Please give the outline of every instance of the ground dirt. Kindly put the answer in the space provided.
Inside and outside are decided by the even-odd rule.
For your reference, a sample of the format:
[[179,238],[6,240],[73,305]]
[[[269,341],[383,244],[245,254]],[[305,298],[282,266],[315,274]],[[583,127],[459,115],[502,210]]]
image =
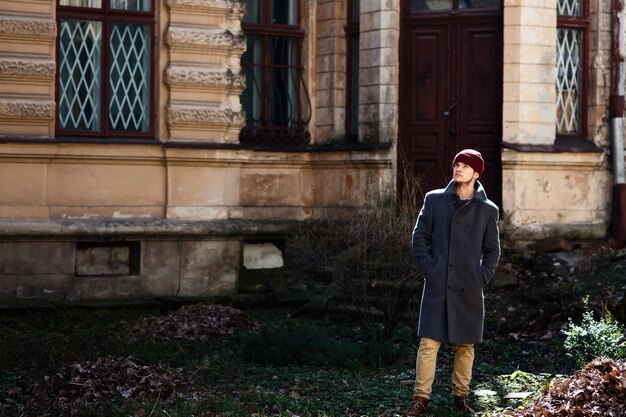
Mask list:
[[528,364],[531,356],[543,358],[542,372],[552,373],[575,372],[570,376],[552,386],[544,386],[540,395],[515,417],[616,416],[626,416],[626,362],[601,358],[590,363],[583,369],[576,372],[572,361],[563,354],[563,350],[554,348],[555,341],[563,337],[562,331],[567,327],[568,319],[579,322],[584,311],[583,297],[588,297],[590,307],[598,318],[608,312],[622,324],[626,324],[624,292],[626,292],[626,251],[620,242],[597,242],[592,244],[547,252],[505,250],[498,272],[500,278],[508,276],[508,285],[499,286],[495,281],[495,288],[488,292],[486,303],[488,311],[487,337],[506,340],[521,347],[515,361],[520,367],[534,368],[533,364]]
[[[589,297],[589,305],[596,312],[610,311],[620,322],[625,324],[626,250],[615,242],[597,242],[549,252],[505,249],[493,283],[486,293],[486,310],[485,341],[477,350],[475,380],[486,382],[495,380],[493,373],[508,373],[508,380],[534,375],[564,375],[551,381],[523,407],[514,408],[483,406],[483,416],[505,415],[521,417],[626,416],[626,362],[599,358],[579,371],[559,347],[569,318],[579,322],[583,312],[583,297]],[[42,353],[37,349],[17,351],[1,358],[15,365],[0,368],[0,410],[22,410],[21,415],[29,415],[25,410],[28,404],[40,404],[43,411],[48,407],[64,415],[82,415],[86,407],[116,398],[133,399],[139,402],[148,398],[164,404],[228,394],[211,385],[199,386],[197,376],[204,373],[214,379],[222,365],[227,380],[233,382],[237,359],[229,362],[221,356],[219,348],[204,352],[204,343],[227,343],[238,332],[257,332],[262,324],[248,312],[255,302],[239,300],[238,307],[204,303],[184,307],[163,315],[157,314],[122,320],[108,326],[101,332],[122,335],[124,352],[135,349],[133,344],[146,340],[157,340],[140,354],[145,359],[115,353],[115,349],[103,348],[110,340],[91,336],[84,349],[65,358],[62,351],[72,349],[58,341],[57,353]],[[317,390],[297,376],[281,395],[296,403]],[[205,357],[192,374],[175,365],[191,354]],[[44,343],[46,338],[53,344],[73,331],[63,328],[33,336]],[[247,415],[243,413],[217,412],[218,406],[211,402],[208,412],[181,413],[176,415]],[[20,328],[14,327],[19,321],[10,322],[4,336],[8,341],[21,339]],[[257,415],[297,415],[279,408],[265,408],[264,413],[249,411]],[[166,363],[147,359],[158,349],[164,351],[158,358],[175,358]],[[124,415],[145,415],[150,412],[134,406]],[[450,367],[450,354],[443,352],[442,366]],[[360,415],[357,409],[350,411],[337,412],[331,415]],[[271,293],[261,303],[266,307],[274,299]],[[20,374],[30,366],[34,370],[27,377]],[[445,409],[448,404],[443,402],[438,406],[435,400],[435,409]],[[337,386],[337,392],[347,383],[344,378]],[[365,389],[348,395],[366,395]],[[42,356],[25,361],[21,356]],[[51,370],[42,369],[43,363],[50,363]],[[288,306],[287,311],[298,311],[298,307]],[[287,377],[273,375],[271,381]],[[405,388],[398,396],[406,396],[408,392]],[[394,413],[386,411],[379,414],[389,416]],[[309,376],[317,372],[308,369]],[[99,356],[89,359],[91,353]],[[256,409],[252,405],[244,410]]]

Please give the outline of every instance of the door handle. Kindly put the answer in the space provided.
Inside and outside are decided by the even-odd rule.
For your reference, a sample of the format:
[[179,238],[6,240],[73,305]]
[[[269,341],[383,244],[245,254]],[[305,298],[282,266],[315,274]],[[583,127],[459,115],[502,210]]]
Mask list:
[[457,103],[455,102],[448,107],[448,109],[443,112],[443,116],[446,117],[448,117],[450,115],[450,111],[454,109],[456,107]]

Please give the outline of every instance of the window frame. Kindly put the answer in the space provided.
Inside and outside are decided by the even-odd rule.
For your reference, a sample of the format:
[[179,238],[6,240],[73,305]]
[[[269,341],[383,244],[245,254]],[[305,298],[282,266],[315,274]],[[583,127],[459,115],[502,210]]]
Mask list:
[[[156,0],[150,0],[150,11],[137,11],[114,9],[110,8],[110,0],[103,0],[100,8],[93,7],[65,6],[60,4],[61,0],[56,0],[56,18],[57,28],[55,78],[55,129],[57,137],[69,137],[116,138],[153,138],[155,134],[156,115],[155,92],[156,32]],[[64,19],[102,22],[100,83],[101,87],[100,110],[101,126],[99,131],[95,131],[64,129],[60,125],[60,94],[61,32],[61,22]],[[149,60],[150,78],[148,86],[149,94],[148,128],[146,132],[132,131],[119,131],[109,128],[110,82],[110,28],[117,23],[127,24],[148,25],[150,29],[150,43]]]
[[[581,4],[581,16],[567,16],[559,14],[557,4],[557,43],[558,41],[558,29],[577,30],[581,32],[582,41],[581,48],[582,59],[580,61],[580,109],[579,132],[569,134],[557,132],[558,127],[556,118],[557,114],[555,112],[555,135],[557,139],[586,139],[588,134],[588,102],[589,60],[589,2],[586,0],[580,0]],[[555,79],[555,86],[558,79],[558,72]],[[559,52],[557,48],[557,62]],[[558,111],[557,107],[554,112]]]
[[[292,145],[305,144],[310,141],[310,134],[305,127],[309,124],[310,115],[305,121],[302,116],[305,110],[302,101],[304,99],[303,94],[309,99],[304,78],[305,70],[303,63],[303,45],[306,33],[302,25],[302,0],[294,0],[297,8],[295,16],[296,24],[271,23],[271,8],[273,0],[258,0],[261,4],[261,17],[260,22],[254,23],[242,20],[241,27],[245,37],[259,37],[262,43],[262,64],[257,66],[262,70],[260,99],[262,113],[259,121],[254,120],[253,116],[246,114],[245,124],[240,133],[240,143],[256,145]],[[277,125],[272,118],[272,100],[269,88],[271,79],[270,71],[280,66],[274,63],[270,53],[271,41],[276,38],[286,38],[294,41],[296,50],[295,57],[296,62],[294,66],[297,72],[296,104],[295,127]],[[242,69],[244,73],[249,64],[243,62],[244,55],[242,59]],[[282,130],[293,135],[279,135]],[[248,88],[248,81],[246,78],[246,87],[242,93],[243,95]]]
[[[346,92],[345,115],[345,134],[347,139],[354,142],[358,141],[358,106],[359,100],[357,88],[357,95],[356,99],[357,105],[356,114],[353,114],[352,108],[355,97],[353,97],[352,90],[354,82],[353,75],[354,68],[352,43],[355,39],[359,41],[360,35],[360,27],[359,16],[356,16],[356,21],[353,20],[353,15],[355,11],[360,10],[359,4],[359,0],[348,0],[347,13],[347,23],[345,27],[346,45]],[[352,126],[352,122],[356,119],[357,125],[357,131],[353,133]],[[356,61],[357,69],[359,68],[360,63]],[[361,56],[357,48],[357,57]],[[357,87],[359,82],[357,74]]]

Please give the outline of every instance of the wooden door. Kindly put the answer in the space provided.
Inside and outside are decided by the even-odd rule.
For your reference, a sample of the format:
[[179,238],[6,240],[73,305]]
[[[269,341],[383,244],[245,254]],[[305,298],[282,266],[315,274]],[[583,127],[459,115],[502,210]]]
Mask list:
[[409,11],[404,10],[401,40],[400,74],[400,127],[399,156],[403,167],[421,180],[421,187],[424,192],[445,186],[451,180],[451,164],[454,156],[460,149],[473,148],[482,152],[486,164],[484,176],[479,180],[485,187],[488,197],[497,204],[501,204],[502,184],[500,150],[502,115],[502,15],[500,6],[487,9],[461,9],[458,0],[450,0],[450,11],[410,11],[416,0],[404,2]]

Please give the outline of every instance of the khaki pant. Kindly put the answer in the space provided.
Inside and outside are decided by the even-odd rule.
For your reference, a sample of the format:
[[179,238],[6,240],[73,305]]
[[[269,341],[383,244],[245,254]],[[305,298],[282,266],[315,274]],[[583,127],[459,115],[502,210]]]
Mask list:
[[[435,373],[437,355],[442,342],[422,336],[417,354],[416,369],[416,377],[414,389],[414,397],[423,397],[429,399],[431,394]],[[453,395],[457,396],[469,394],[469,387],[471,379],[474,356],[474,346],[470,344],[457,344],[455,349],[454,368],[452,379],[453,391]]]

